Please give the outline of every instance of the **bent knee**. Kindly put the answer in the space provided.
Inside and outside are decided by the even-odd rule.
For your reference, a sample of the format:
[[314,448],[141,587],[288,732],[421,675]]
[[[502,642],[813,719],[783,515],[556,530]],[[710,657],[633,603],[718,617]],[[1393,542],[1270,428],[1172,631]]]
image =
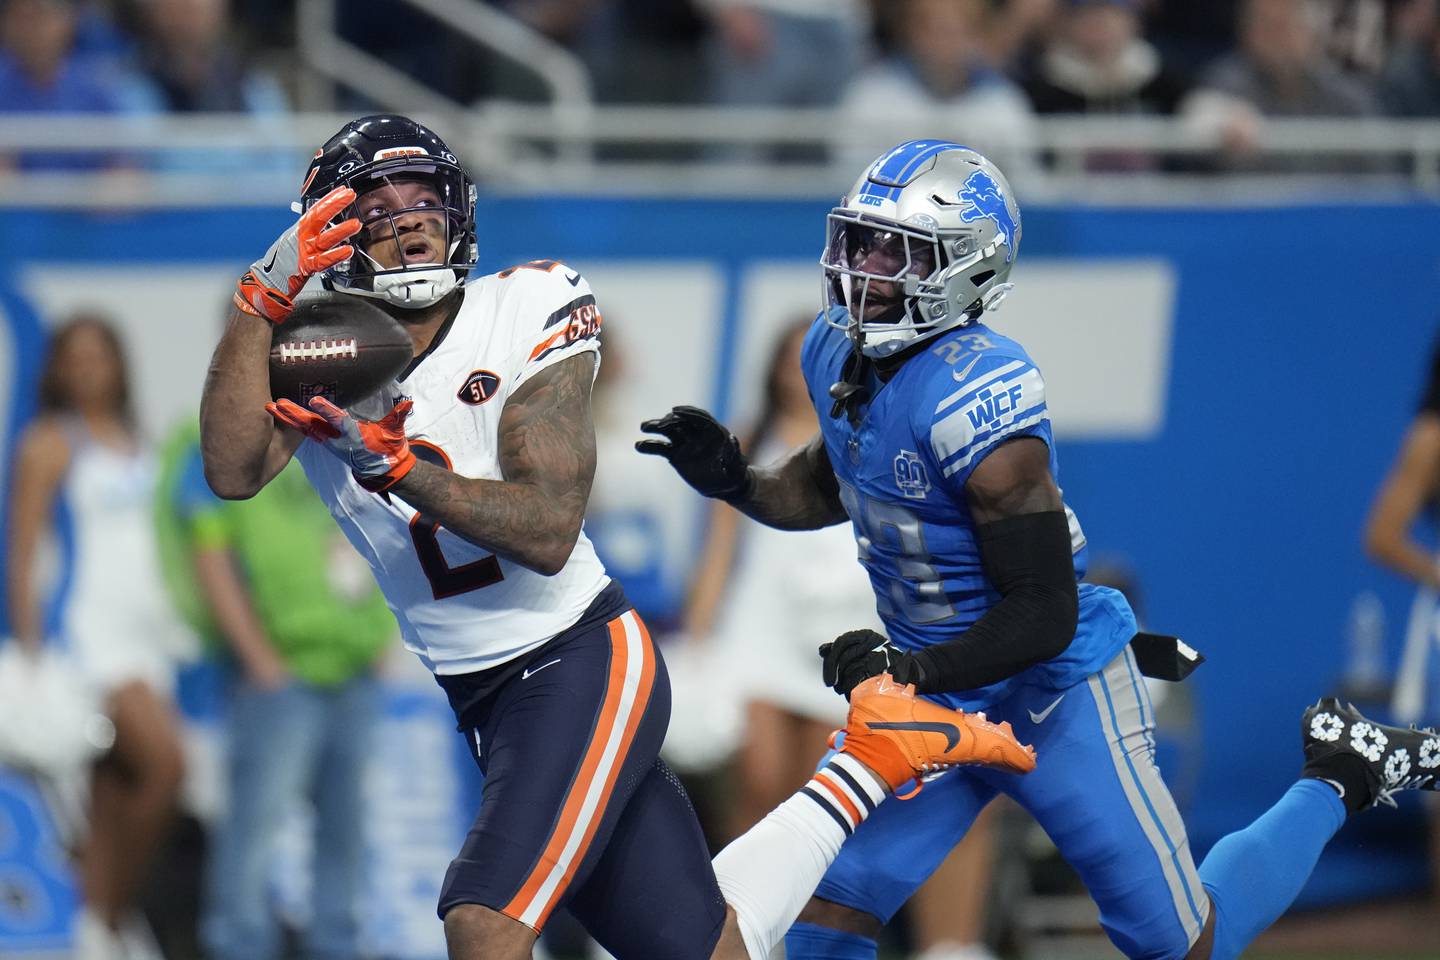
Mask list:
[[446,909],[443,920],[446,940],[451,960],[478,960],[493,957],[526,956],[537,937],[536,930],[491,908],[479,904],[461,903]]
[[[1208,905],[1208,914],[1197,933],[1174,923],[1148,925],[1130,929],[1123,934],[1108,925],[1106,931],[1111,940],[1125,956],[1145,960],[1221,960],[1227,953],[1214,951],[1216,915],[1214,904],[1211,900]],[[1233,960],[1237,953],[1228,953],[1229,960]]]
[[857,935],[873,939],[877,937],[884,925],[881,919],[869,913],[816,897],[812,897],[801,911],[797,921]]

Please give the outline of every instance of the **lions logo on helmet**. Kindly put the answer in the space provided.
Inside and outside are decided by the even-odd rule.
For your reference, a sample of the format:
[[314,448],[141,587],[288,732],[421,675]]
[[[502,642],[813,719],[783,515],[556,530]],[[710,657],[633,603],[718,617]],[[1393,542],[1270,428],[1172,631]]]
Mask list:
[[822,259],[826,317],[831,324],[845,329],[860,351],[870,357],[885,357],[954,327],[974,322],[984,310],[995,309],[1012,286],[1007,282],[1021,240],[1021,217],[1006,178],[992,162],[968,147],[947,141],[915,140],[898,145],[870,165],[827,219],[827,243]]
[[1019,216],[1012,217],[1001,188],[984,170],[978,170],[966,180],[958,195],[964,205],[960,211],[961,220],[968,223],[981,219],[988,219],[994,222],[999,240],[1007,246],[1007,262],[1013,261],[1014,239],[1018,231],[1016,220]]

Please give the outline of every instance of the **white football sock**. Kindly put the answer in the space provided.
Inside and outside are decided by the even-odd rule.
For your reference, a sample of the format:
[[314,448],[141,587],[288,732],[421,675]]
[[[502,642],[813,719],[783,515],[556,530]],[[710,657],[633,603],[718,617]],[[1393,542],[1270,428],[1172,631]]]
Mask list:
[[796,919],[846,839],[888,794],[860,762],[845,754],[837,754],[804,787],[718,854],[713,863],[719,886],[728,904],[735,910],[743,940],[751,960],[765,960]]

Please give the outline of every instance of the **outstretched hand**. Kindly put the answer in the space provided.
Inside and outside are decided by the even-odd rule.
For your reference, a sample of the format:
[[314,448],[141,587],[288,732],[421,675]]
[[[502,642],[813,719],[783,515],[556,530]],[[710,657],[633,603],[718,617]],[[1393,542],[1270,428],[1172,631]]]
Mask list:
[[276,324],[283,323],[294,309],[294,299],[310,277],[350,258],[354,254],[353,246],[344,242],[361,230],[360,220],[351,218],[330,227],[329,222],[355,200],[356,193],[343,185],[333,190],[313,205],[273,243],[263,258],[253,263],[249,271],[238,281],[234,301],[238,309]]
[[738,440],[732,432],[706,411],[695,406],[676,406],[663,417],[642,422],[641,431],[660,435],[665,439],[645,439],[635,442],[637,452],[665,458],[685,481],[704,496],[730,501],[743,500],[752,488],[748,461],[740,449]]

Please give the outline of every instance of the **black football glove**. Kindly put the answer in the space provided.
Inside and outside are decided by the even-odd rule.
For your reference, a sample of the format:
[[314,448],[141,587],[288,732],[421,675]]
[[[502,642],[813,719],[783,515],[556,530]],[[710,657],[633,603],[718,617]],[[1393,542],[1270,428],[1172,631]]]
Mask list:
[[868,678],[888,672],[901,684],[914,683],[918,685],[923,681],[924,671],[916,657],[906,653],[891,645],[886,637],[870,629],[861,629],[844,633],[835,640],[819,646],[819,653],[823,660],[823,682],[848,698],[853,688]]
[[663,435],[664,440],[648,439],[636,441],[637,452],[664,457],[686,482],[704,496],[734,502],[747,499],[753,488],[748,462],[740,450],[737,438],[708,412],[692,406],[678,406],[661,418],[642,422],[641,431]]

